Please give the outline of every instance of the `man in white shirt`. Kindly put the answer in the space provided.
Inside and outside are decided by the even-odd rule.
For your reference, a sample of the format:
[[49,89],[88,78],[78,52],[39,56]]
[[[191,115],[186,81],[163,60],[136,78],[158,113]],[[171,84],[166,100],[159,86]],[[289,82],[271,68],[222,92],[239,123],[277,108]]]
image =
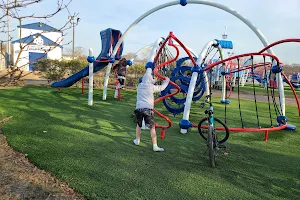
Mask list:
[[140,141],[140,137],[143,118],[145,122],[145,124],[150,130],[151,138],[152,136],[153,151],[160,152],[164,151],[164,149],[159,147],[158,147],[155,127],[154,116],[153,107],[154,109],[154,93],[163,91],[168,85],[169,83],[169,78],[166,77],[162,84],[163,85],[153,85],[155,84],[155,80],[153,78],[152,74],[152,70],[151,68],[147,68],[146,72],[143,77],[141,82],[138,86],[137,93],[137,97],[136,108],[135,112],[137,124],[136,129],[136,139],[133,141],[135,145],[139,145]]

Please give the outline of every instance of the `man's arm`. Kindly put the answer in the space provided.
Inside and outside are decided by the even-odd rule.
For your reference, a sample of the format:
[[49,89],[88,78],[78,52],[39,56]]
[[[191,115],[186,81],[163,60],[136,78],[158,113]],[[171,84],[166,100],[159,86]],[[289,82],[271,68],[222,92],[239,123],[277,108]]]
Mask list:
[[158,92],[162,91],[168,86],[170,79],[166,77],[167,78],[163,81],[162,85],[154,85],[154,92]]

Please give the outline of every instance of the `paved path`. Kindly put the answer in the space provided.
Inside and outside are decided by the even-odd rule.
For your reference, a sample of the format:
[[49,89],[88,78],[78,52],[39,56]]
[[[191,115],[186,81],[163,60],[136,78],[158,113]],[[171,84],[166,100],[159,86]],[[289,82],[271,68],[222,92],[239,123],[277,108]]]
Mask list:
[[[254,96],[253,94],[245,93],[240,93],[240,99],[252,101],[254,101]],[[293,106],[297,106],[297,104],[295,98],[288,98],[286,97],[285,99],[286,105]],[[263,95],[256,95],[256,97],[257,101],[262,102],[268,102],[268,97]],[[221,91],[219,90],[213,90],[213,96],[221,96]],[[233,98],[238,99],[238,95],[237,92],[233,92],[230,98]],[[278,94],[276,94],[277,100],[278,103]],[[270,100],[272,101],[271,97],[270,95]]]

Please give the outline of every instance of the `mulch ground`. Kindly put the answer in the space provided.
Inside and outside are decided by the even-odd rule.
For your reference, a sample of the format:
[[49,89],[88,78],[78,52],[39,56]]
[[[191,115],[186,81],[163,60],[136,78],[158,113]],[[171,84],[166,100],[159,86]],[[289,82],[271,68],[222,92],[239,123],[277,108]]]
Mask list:
[[66,184],[61,181],[57,179],[49,173],[43,170],[38,169],[38,168],[28,161],[25,154],[14,151],[7,143],[5,136],[1,133],[0,129],[0,200],[15,200],[24,199],[59,200],[71,199],[74,200],[83,200],[83,197],[75,193],[75,191]]

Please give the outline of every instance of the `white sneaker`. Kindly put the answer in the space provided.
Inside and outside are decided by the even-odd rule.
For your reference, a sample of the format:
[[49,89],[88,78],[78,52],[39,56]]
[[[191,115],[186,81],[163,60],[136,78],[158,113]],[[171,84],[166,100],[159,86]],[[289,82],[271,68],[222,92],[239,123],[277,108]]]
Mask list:
[[158,152],[163,152],[164,150],[164,149],[159,147],[156,145],[157,146],[153,146],[153,151]]
[[139,145],[140,141],[136,139],[134,139],[133,142],[135,145]]

